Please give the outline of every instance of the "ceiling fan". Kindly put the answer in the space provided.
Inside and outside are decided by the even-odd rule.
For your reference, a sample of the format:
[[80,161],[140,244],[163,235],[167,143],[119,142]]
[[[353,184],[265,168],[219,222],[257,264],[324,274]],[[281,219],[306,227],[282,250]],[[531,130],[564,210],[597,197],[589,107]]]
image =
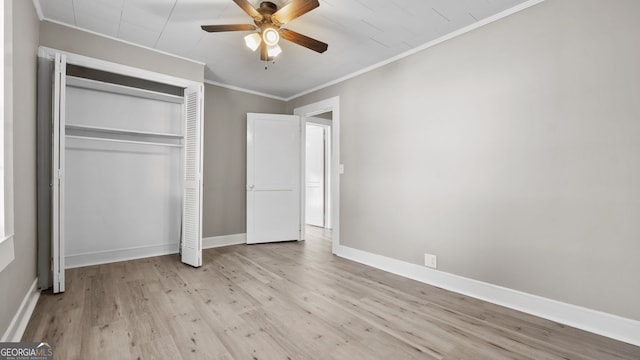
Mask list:
[[252,18],[255,24],[205,25],[200,26],[204,31],[211,32],[244,31],[259,31],[246,36],[245,41],[247,46],[254,51],[259,47],[261,60],[271,61],[282,51],[278,43],[281,38],[292,42],[322,54],[327,50],[328,44],[303,35],[292,30],[281,28],[281,26],[320,6],[318,0],[293,0],[279,9],[276,4],[269,1],[263,1],[258,8],[253,7],[248,0],[232,0]]

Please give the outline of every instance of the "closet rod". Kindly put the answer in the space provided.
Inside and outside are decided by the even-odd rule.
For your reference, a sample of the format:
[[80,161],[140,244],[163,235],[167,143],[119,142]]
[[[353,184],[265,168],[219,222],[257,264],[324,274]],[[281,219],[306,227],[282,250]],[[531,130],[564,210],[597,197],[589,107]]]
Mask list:
[[177,147],[181,148],[184,146],[180,144],[158,143],[159,142],[147,142],[141,141],[123,140],[119,139],[105,138],[85,136],[69,135],[65,135],[65,137],[70,138],[77,139],[94,140],[111,142],[115,142],[132,144],[151,145],[156,146]]
[[108,133],[118,134],[135,135],[140,135],[161,137],[177,139],[181,139],[185,137],[180,134],[154,132],[133,130],[112,128],[94,126],[86,125],[70,124],[66,124],[65,127],[69,130],[78,130],[99,132]]

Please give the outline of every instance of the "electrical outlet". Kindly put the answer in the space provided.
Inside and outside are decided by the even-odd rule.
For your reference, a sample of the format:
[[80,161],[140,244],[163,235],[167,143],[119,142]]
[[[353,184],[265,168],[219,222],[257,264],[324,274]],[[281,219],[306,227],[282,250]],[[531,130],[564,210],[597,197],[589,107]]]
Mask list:
[[437,257],[438,256],[426,253],[425,254],[425,266],[436,269],[437,267]]

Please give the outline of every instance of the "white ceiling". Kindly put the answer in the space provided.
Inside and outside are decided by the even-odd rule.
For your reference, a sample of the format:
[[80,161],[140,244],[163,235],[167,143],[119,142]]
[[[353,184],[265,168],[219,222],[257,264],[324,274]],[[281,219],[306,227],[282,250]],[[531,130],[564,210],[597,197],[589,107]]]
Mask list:
[[[204,24],[253,24],[252,20],[231,0],[36,0],[39,4],[44,18],[71,25],[109,36],[206,63],[205,79],[282,98],[287,98],[338,79],[408,51],[527,1],[523,0],[320,0],[320,7],[285,25],[285,27],[330,44],[328,50],[320,54],[286,41],[281,41],[282,52],[274,64],[269,63],[267,71],[257,52],[253,53],[244,44],[243,37],[249,32],[207,33],[199,28]],[[271,0],[280,7],[289,1]],[[260,0],[249,0],[257,7]]]

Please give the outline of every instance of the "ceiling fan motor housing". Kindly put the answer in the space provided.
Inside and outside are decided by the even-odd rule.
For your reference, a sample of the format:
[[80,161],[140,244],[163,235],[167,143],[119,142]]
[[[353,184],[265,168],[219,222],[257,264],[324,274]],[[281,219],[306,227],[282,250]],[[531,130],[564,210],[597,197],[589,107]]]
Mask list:
[[254,17],[254,22],[261,30],[264,30],[266,24],[269,27],[273,27],[277,29],[282,25],[277,19],[278,18],[272,16],[278,9],[277,5],[269,1],[265,1],[260,3],[260,7],[256,10],[260,13],[260,16]]
[[260,8],[257,10],[262,13],[262,12],[269,13],[270,15],[276,12],[278,8],[277,5],[269,1],[265,1],[260,3]]

